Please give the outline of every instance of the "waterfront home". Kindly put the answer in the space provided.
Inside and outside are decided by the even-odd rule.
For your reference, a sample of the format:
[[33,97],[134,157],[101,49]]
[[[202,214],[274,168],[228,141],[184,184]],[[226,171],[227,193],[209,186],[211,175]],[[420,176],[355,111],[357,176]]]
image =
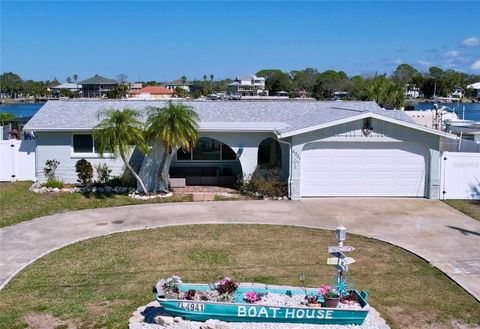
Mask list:
[[147,86],[143,88],[138,90],[133,90],[129,91],[129,98],[136,99],[153,100],[166,99],[173,98],[174,94],[174,91],[160,86]]
[[[390,111],[382,109],[375,102],[323,102],[311,101],[297,102],[279,101],[210,102],[206,101],[184,101],[196,111],[200,118],[198,143],[191,150],[178,152],[171,164],[170,171],[172,176],[185,178],[188,184],[206,184],[219,183],[218,176],[249,176],[258,168],[278,168],[282,177],[288,182],[290,198],[297,199],[305,197],[355,196],[424,197],[435,199],[440,198],[440,155],[447,145],[452,145],[458,140],[456,136],[418,125],[402,111]],[[91,130],[98,123],[97,112],[109,108],[121,109],[128,107],[145,114],[149,106],[165,107],[167,101],[48,101],[35,115],[24,128],[35,132],[37,137],[36,173],[40,181],[44,179],[42,168],[47,160],[56,158],[60,163],[56,174],[65,182],[76,182],[75,163],[83,157],[93,164],[106,163],[113,171],[113,175],[120,175],[123,169],[122,161],[111,157],[102,158],[97,154]],[[157,150],[145,156],[133,151],[131,162],[135,164],[147,185],[151,187],[162,156],[161,151]]]
[[473,97],[479,98],[480,100],[480,82],[476,82],[476,83],[471,84],[467,86],[467,89],[473,89]]
[[100,76],[96,74],[95,76],[85,80],[79,82],[80,85],[82,85],[82,96],[86,98],[99,98],[106,97],[107,93],[116,85],[118,85],[118,81]]
[[464,89],[460,88],[461,87],[457,87],[455,88],[454,89],[452,93],[451,96],[452,97],[460,98],[460,99],[464,97]]
[[62,89],[63,90],[67,90],[70,92],[77,93],[81,91],[82,90],[82,86],[81,84],[73,83],[62,83],[64,84],[57,85],[50,88],[52,95],[59,95]]
[[266,81],[264,77],[259,77],[252,75],[253,76],[248,76],[240,78],[236,78],[233,82],[227,85],[226,90],[227,95],[232,96],[268,96],[268,92],[265,88],[265,81]]
[[186,91],[186,92],[190,92],[191,90],[192,84],[187,81],[188,82],[183,83],[181,79],[178,79],[173,81],[165,83],[164,86],[167,89],[174,91],[177,87],[182,89]]

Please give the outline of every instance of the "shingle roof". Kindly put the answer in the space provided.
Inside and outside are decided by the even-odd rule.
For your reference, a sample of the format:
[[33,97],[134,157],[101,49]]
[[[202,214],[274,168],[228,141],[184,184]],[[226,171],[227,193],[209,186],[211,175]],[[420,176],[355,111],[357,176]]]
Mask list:
[[[200,116],[200,129],[254,129],[275,130],[281,133],[285,133],[351,117],[370,112],[393,119],[404,121],[408,123],[413,123],[412,119],[402,111],[394,111],[381,109],[375,102],[346,102],[330,101],[326,102],[312,101],[284,101],[219,101],[215,102],[205,101],[182,101],[183,103],[192,107]],[[145,115],[149,106],[161,107],[166,105],[167,101],[136,101],[132,100],[92,101],[67,100],[63,101],[48,101],[35,115],[24,128],[30,130],[52,130],[91,129],[98,123],[97,112],[104,109],[111,108],[121,109],[127,107],[137,110]]]
[[77,83],[82,84],[102,84],[106,85],[111,84],[118,84],[118,81],[114,80],[115,79],[110,79],[97,75],[95,75],[95,76],[79,82]]

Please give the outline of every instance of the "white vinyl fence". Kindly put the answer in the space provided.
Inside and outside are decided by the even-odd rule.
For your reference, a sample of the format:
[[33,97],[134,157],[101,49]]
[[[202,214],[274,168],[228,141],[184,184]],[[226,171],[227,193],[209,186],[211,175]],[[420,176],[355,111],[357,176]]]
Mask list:
[[441,169],[441,183],[443,195],[443,199],[475,199],[480,200],[480,153],[476,152],[469,153],[461,152],[443,152],[441,160],[442,164]]
[[0,181],[34,180],[36,177],[36,140],[0,140]]

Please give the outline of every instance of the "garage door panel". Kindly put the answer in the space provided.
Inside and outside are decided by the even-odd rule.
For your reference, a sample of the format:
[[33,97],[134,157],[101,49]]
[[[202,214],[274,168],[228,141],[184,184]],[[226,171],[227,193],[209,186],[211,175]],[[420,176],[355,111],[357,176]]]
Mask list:
[[335,143],[315,143],[307,145],[301,159],[301,196],[404,196],[423,197],[425,193],[425,181],[426,149],[419,145],[411,143],[381,143],[373,142]]

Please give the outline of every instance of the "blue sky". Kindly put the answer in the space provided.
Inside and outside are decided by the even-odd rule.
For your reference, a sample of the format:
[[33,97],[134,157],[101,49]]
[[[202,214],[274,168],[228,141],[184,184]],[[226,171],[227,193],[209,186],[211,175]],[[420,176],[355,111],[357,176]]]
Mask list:
[[61,81],[75,73],[82,79],[98,74],[114,78],[120,73],[128,74],[130,80],[170,80],[185,75],[190,79],[212,74],[219,78],[232,77],[254,73],[263,68],[277,68],[287,71],[309,67],[343,70],[351,75],[374,72],[392,72],[399,63],[409,63],[422,71],[432,65],[480,74],[480,5],[476,2],[255,2],[116,2],[112,1],[104,2],[6,2],[1,0],[1,37],[0,72],[12,71],[27,79],[51,79],[55,76]]

